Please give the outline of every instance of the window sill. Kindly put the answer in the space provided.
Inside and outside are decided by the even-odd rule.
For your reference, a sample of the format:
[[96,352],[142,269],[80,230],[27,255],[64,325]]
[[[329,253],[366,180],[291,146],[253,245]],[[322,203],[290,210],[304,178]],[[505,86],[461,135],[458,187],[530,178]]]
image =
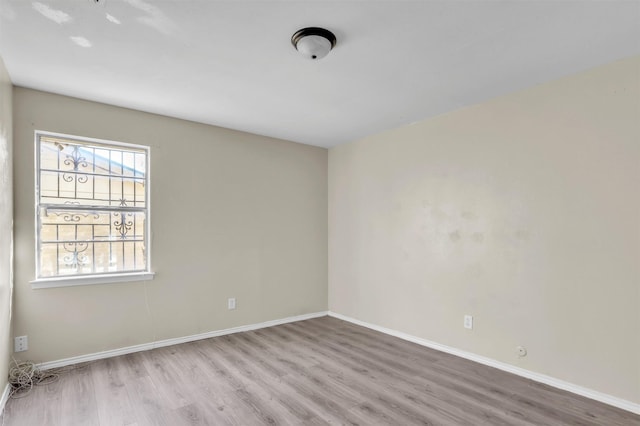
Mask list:
[[134,273],[108,274],[72,277],[61,277],[37,279],[30,282],[33,289],[38,289],[73,286],[100,284],[123,282],[128,282],[148,280],[152,280],[155,274],[152,272],[138,272]]

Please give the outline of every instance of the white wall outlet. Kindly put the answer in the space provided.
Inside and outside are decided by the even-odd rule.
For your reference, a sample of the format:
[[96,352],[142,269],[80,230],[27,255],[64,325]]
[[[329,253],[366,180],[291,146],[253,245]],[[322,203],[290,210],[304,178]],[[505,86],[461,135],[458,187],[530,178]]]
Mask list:
[[464,315],[464,322],[463,324],[465,329],[473,329],[473,316],[469,315]]
[[527,355],[527,351],[525,347],[521,346],[517,346],[516,348],[516,352],[517,356],[521,358],[526,356]]
[[234,298],[229,298],[228,301],[228,308],[229,310],[233,310],[236,309],[236,299]]
[[14,351],[17,352],[27,351],[28,349],[28,338],[25,334],[25,336],[18,336],[14,338]]

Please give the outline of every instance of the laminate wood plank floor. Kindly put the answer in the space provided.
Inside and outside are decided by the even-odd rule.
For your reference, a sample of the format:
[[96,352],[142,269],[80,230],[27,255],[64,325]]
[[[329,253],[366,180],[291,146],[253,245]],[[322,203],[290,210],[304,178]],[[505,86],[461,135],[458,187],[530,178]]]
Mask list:
[[224,336],[91,362],[69,368],[56,382],[34,388],[28,397],[8,400],[3,419],[3,426],[60,426],[97,425],[102,426],[265,425],[573,425],[640,426],[640,416],[498,370],[329,317],[323,317],[263,329]]

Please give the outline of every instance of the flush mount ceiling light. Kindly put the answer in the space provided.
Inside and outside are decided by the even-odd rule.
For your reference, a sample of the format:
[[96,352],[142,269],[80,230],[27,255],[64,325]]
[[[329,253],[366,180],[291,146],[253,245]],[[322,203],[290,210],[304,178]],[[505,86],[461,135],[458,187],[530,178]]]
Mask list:
[[294,33],[291,39],[293,46],[302,54],[309,59],[315,60],[320,59],[327,55],[331,49],[336,45],[336,37],[332,32],[323,28],[313,27],[309,27],[298,30]]

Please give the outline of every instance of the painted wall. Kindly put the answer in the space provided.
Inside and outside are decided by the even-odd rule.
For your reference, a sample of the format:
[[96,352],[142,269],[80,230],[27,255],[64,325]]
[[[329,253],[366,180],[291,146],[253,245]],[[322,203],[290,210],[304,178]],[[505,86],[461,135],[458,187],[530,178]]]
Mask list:
[[[635,57],[338,147],[329,150],[329,309],[344,315],[501,361],[638,403],[640,393],[640,57]],[[474,330],[463,329],[463,314],[474,315]],[[515,346],[524,345],[530,353],[523,359],[516,358]]]
[[13,209],[12,156],[12,85],[3,61],[0,56],[0,396],[8,382],[8,368],[12,349],[11,340],[11,312],[12,290],[12,243]]
[[[44,362],[133,345],[327,310],[327,150],[22,88],[14,89],[15,273],[15,335],[29,335],[30,350],[20,354],[21,358]],[[157,273],[153,281],[33,290],[28,282],[34,278],[34,133],[36,129],[147,145],[151,147],[151,226],[152,268]],[[237,310],[227,311],[228,297],[237,297]]]

